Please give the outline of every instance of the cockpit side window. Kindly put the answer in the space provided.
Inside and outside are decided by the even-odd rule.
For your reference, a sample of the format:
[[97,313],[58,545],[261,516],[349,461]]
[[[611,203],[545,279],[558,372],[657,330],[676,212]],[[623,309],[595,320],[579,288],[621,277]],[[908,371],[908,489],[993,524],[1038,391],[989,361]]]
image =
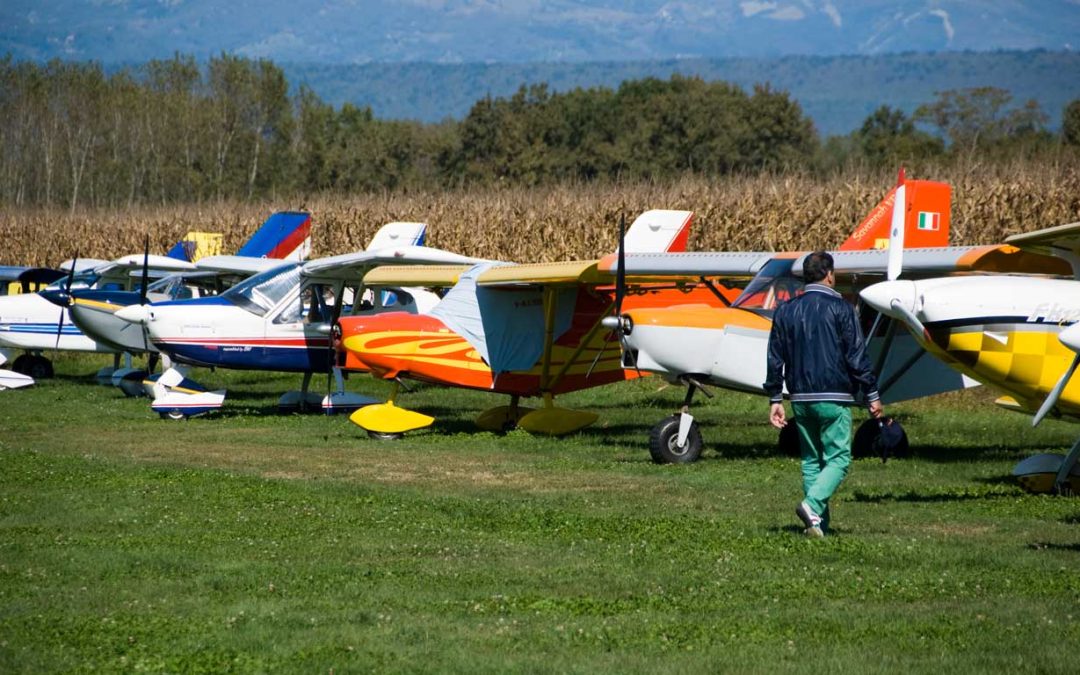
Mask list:
[[300,282],[300,263],[275,268],[254,276],[227,290],[221,297],[259,316],[264,316],[287,296]]
[[794,259],[775,259],[767,263],[759,272],[735,301],[732,306],[750,310],[760,310],[768,312],[775,310],[778,305],[795,297],[803,292],[804,282],[792,274]]

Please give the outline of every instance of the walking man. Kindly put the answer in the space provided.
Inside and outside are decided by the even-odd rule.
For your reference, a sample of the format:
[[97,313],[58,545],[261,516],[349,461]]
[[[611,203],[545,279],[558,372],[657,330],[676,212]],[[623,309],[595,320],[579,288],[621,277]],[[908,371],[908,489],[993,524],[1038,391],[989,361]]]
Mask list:
[[781,305],[775,312],[768,345],[767,377],[763,387],[770,397],[770,422],[779,429],[787,424],[783,398],[783,386],[786,382],[795,418],[801,449],[804,499],[795,510],[803,523],[807,537],[823,537],[829,526],[829,500],[847,474],[851,460],[852,406],[857,394],[864,396],[872,416],[878,419],[883,413],[874,375],[864,348],[865,344],[854,310],[834,288],[833,256],[822,250],[807,255],[803,267],[806,284],[803,294]]

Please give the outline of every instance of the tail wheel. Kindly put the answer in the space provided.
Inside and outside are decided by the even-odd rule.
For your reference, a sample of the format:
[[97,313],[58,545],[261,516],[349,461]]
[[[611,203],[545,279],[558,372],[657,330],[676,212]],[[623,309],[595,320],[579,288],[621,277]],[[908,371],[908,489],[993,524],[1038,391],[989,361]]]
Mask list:
[[692,422],[684,446],[680,447],[678,443],[678,436],[680,419],[680,415],[673,415],[662,420],[650,431],[649,448],[653,462],[660,464],[669,463],[681,464],[694,462],[699,459],[703,448],[703,442],[699,427],[696,422]]

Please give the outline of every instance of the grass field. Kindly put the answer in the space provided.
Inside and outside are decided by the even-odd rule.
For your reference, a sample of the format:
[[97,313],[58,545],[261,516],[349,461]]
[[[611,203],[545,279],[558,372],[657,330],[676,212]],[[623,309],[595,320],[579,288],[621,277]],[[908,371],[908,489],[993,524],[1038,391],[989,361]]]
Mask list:
[[[1051,419],[1032,431],[1029,418],[992,408],[990,392],[970,392],[894,407],[912,438],[913,458],[893,461],[859,460],[834,503],[835,536],[820,541],[803,539],[792,512],[800,496],[797,460],[776,455],[763,399],[727,393],[697,406],[708,448],[702,461],[686,467],[650,464],[645,443],[650,426],[675,408],[682,394],[653,378],[564,397],[561,404],[598,411],[602,422],[566,440],[475,433],[469,420],[500,399],[481,394],[421,387],[401,403],[437,415],[437,426],[397,442],[374,442],[343,418],[274,415],[275,397],[300,379],[253,373],[199,372],[201,382],[231,389],[225,409],[215,417],[176,423],[157,420],[146,402],[90,382],[102,359],[61,356],[56,379],[27,390],[0,392],[0,672],[116,671],[187,672],[945,672],[1076,672],[1073,650],[1080,644],[1080,499],[1025,495],[1007,476],[1015,461],[1034,452],[1064,450],[1080,429]],[[380,384],[356,377],[349,388],[378,395]]]

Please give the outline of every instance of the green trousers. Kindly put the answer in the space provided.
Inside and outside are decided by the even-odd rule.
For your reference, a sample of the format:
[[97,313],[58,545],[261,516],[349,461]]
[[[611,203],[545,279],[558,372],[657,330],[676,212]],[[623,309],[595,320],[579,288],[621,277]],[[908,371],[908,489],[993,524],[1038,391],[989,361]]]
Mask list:
[[822,519],[822,529],[827,531],[829,520],[829,500],[847,474],[851,463],[851,438],[852,414],[849,407],[834,403],[792,403],[796,426],[799,434],[801,451],[804,500]]

